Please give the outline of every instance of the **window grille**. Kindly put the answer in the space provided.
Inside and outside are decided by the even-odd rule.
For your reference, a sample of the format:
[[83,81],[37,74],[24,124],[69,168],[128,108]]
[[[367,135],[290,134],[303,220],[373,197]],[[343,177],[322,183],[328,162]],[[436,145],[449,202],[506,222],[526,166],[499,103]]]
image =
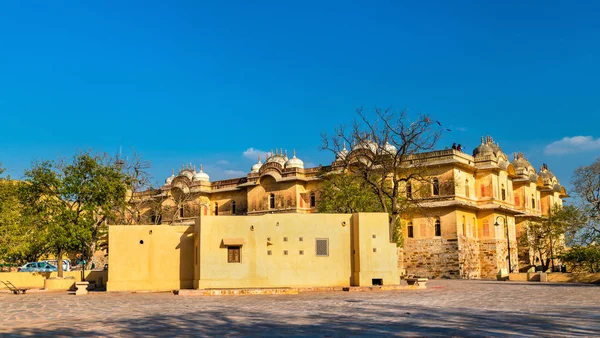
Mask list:
[[316,256],[327,256],[329,255],[328,246],[328,239],[316,239]]

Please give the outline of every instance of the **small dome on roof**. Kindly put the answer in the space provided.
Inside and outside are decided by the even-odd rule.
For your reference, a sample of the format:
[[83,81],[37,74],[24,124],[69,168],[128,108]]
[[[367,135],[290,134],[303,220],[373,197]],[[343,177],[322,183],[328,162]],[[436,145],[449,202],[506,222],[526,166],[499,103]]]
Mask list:
[[258,162],[251,167],[251,173],[255,173],[259,172],[260,168],[261,168],[263,163],[261,161],[259,155],[258,159]]
[[165,180],[165,184],[170,185],[168,184],[172,184],[171,183],[175,177],[174,172],[174,168],[172,171],[172,175]]
[[364,139],[354,146],[352,150],[367,149],[374,153],[376,153],[378,148],[378,146],[376,142],[370,139]]
[[193,181],[200,181],[209,182],[209,175],[203,172],[202,167],[202,165],[200,165],[200,170],[193,175]]
[[527,160],[522,152],[520,152],[514,155],[514,159],[511,164],[512,164],[515,169],[516,170],[521,168],[527,170],[532,167],[532,166],[528,160]]
[[344,160],[347,156],[349,153],[349,152],[346,147],[345,142],[343,148],[343,149],[338,152],[336,158],[336,160]]
[[493,148],[487,145],[482,143],[478,147],[474,149],[473,154],[474,157],[481,156],[493,155],[495,153],[494,152]]
[[182,169],[178,174],[178,176],[184,176],[191,180],[193,179],[194,173],[193,169],[192,169],[189,167],[182,167]]
[[270,156],[268,156],[265,163],[279,163],[282,167],[286,165],[285,164],[287,160],[285,156],[281,153],[274,152],[276,153],[271,152]]
[[382,155],[383,154],[388,154],[395,155],[397,152],[397,148],[393,145],[388,142],[386,142],[381,149],[380,147],[379,150]]
[[293,157],[285,162],[285,168],[296,168],[303,169],[304,167],[303,161],[302,161],[296,157],[295,150],[294,151]]

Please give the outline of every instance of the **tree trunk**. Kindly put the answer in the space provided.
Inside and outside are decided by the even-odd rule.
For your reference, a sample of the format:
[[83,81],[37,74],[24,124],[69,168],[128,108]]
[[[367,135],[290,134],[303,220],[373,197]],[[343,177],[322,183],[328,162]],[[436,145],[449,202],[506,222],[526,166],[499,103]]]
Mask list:
[[63,256],[63,250],[59,250],[57,256],[57,262],[58,276],[59,278],[63,278],[64,277],[63,266],[62,258]]

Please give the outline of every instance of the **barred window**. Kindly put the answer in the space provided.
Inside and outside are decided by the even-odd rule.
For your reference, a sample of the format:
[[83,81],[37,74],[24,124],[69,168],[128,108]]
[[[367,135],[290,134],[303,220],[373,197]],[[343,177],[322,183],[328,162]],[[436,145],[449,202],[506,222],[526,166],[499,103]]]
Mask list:
[[329,254],[328,239],[316,239],[316,256],[328,256]]

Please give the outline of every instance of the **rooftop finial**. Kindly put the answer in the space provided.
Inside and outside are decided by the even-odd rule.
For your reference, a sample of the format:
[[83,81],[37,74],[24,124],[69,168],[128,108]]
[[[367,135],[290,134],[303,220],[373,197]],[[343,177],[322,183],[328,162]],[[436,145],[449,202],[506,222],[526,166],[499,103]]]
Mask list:
[[174,169],[172,169],[172,174],[174,177]]
[[297,150],[293,149],[293,158],[296,158],[296,151]]
[[200,164],[200,172],[202,172],[203,168],[202,164]]
[[261,157],[262,156],[258,155],[258,160],[259,164],[261,161]]

